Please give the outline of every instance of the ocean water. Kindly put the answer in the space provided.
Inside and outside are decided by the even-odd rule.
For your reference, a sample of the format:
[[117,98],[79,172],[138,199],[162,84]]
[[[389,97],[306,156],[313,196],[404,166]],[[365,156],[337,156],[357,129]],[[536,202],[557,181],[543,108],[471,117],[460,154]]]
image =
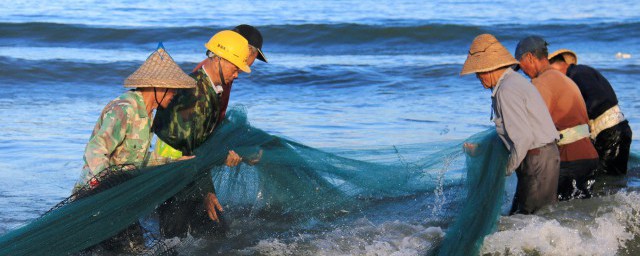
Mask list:
[[[246,106],[252,124],[271,133],[331,152],[414,147],[461,139],[492,127],[490,116],[490,92],[483,89],[474,76],[458,76],[473,37],[483,33],[493,33],[512,53],[519,39],[531,34],[542,35],[550,44],[550,50],[568,48],[577,52],[580,62],[597,68],[608,78],[617,93],[620,104],[635,134],[632,150],[640,153],[640,92],[637,88],[640,70],[640,6],[634,1],[582,1],[578,2],[462,1],[275,1],[189,2],[143,1],[57,1],[45,4],[35,1],[0,1],[0,235],[35,219],[68,195],[80,172],[84,147],[103,106],[124,91],[122,83],[162,41],[168,51],[184,70],[189,71],[204,58],[204,44],[215,32],[244,23],[254,25],[262,32],[268,63],[255,62],[252,74],[242,74],[234,84],[230,103]],[[562,203],[533,216],[501,217],[497,232],[486,238],[482,252],[494,254],[591,255],[634,255],[640,252],[640,222],[637,215],[640,201],[638,172],[631,172],[626,187],[599,198]],[[438,197],[433,193],[384,207],[386,215],[371,213],[345,218],[339,226],[319,225],[318,231],[256,239],[240,226],[236,232],[241,241],[228,246],[221,242],[183,250],[184,254],[201,253],[279,255],[414,255],[430,252],[446,232],[446,225],[439,222],[433,209],[447,211],[447,202]],[[420,158],[422,150],[405,152],[406,159]],[[359,154],[359,158],[375,160],[381,157]],[[618,53],[628,54],[628,58],[617,58]]]

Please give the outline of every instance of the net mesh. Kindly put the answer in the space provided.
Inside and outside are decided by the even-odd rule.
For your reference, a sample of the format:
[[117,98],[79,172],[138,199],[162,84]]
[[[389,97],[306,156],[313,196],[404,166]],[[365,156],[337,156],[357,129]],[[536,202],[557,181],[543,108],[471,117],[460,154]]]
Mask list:
[[[389,199],[414,197],[423,194],[434,194],[435,202],[431,212],[436,216],[444,200],[459,210],[446,210],[441,224],[449,228],[437,251],[440,255],[476,255],[484,237],[493,230],[504,200],[504,171],[507,153],[493,129],[474,135],[467,141],[479,145],[474,154],[464,154],[461,141],[435,145],[425,157],[409,162],[399,154],[392,160],[382,153],[377,161],[357,160],[318,150],[287,139],[271,135],[250,125],[247,120],[246,109],[234,108],[209,140],[196,150],[194,159],[152,167],[132,170],[115,167],[101,181],[100,189],[78,192],[39,218],[0,237],[0,255],[57,255],[82,253],[153,215],[158,206],[179,193],[198,193],[183,190],[191,183],[203,179],[213,179],[217,194],[227,209],[235,209],[224,214],[225,219],[240,217],[256,219],[256,228],[269,229],[266,236],[290,232],[290,228],[301,223],[313,226],[311,220],[335,220],[354,215]],[[193,242],[193,238],[188,237],[177,244],[154,236],[153,231],[143,230],[146,240],[144,250],[133,253],[154,254],[170,253],[176,247]],[[244,165],[230,169],[222,166],[230,148],[243,156],[262,156],[255,166]],[[272,216],[278,216],[279,223],[260,222]],[[458,192],[446,194],[452,187],[463,187]],[[226,226],[221,231],[233,232],[233,227]],[[377,158],[375,154],[368,157],[373,160]]]

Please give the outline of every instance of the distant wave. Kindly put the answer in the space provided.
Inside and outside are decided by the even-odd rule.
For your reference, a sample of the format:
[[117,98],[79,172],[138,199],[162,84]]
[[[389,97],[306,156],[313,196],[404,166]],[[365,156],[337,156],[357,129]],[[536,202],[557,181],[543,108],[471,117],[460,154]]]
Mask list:
[[[265,44],[272,48],[300,50],[304,51],[330,53],[334,51],[340,52],[357,50],[358,46],[366,45],[371,50],[391,52],[397,49],[405,50],[415,48],[415,52],[425,52],[424,44],[435,44],[434,48],[450,46],[468,46],[470,40],[481,33],[493,33],[502,40],[517,40],[529,34],[538,34],[551,37],[583,37],[589,40],[604,41],[622,41],[640,37],[640,22],[622,23],[613,23],[591,24],[503,25],[482,26],[470,25],[442,24],[391,25],[335,24],[276,25],[259,27],[265,39]],[[0,23],[0,45],[58,46],[71,44],[76,45],[91,45],[105,48],[114,47],[135,47],[141,44],[152,44],[161,41],[189,41],[204,42],[215,32],[228,27],[158,27],[154,28],[142,27],[108,27],[51,23],[6,23]]]
[[0,66],[4,67],[0,71],[0,84],[10,85],[35,83],[39,84],[56,83],[85,84],[121,84],[127,76],[134,72],[141,62],[136,63],[128,62],[119,62],[103,64],[89,63],[82,63],[66,61],[31,61],[0,57]]
[[[355,63],[344,61],[345,57],[332,56],[319,58],[313,57],[296,65],[294,56],[286,56],[278,60],[285,63],[258,64],[250,76],[241,75],[241,80],[247,79],[262,86],[289,85],[308,87],[358,87],[370,84],[385,84],[389,88],[396,88],[400,87],[404,90],[412,90],[423,86],[410,81],[425,81],[441,84],[439,79],[457,77],[463,62],[447,62],[446,58],[464,60],[463,56],[450,56],[438,61],[436,57],[418,57],[412,58],[406,55],[395,62],[388,62],[376,63],[374,56],[366,56]],[[138,60],[125,60],[110,62],[89,62],[70,59],[49,59],[39,60],[19,59],[0,56],[0,83],[5,85],[31,83],[119,84],[129,75],[135,71],[144,60],[147,55],[141,55]],[[627,65],[614,65],[600,70],[609,74],[631,75],[640,73],[635,63]],[[174,56],[185,72],[189,72],[197,63],[194,58],[186,59]],[[404,82],[399,82],[394,74],[402,68]],[[372,64],[364,66],[368,60]],[[299,55],[298,60],[305,57]],[[419,122],[423,120],[409,120]]]
[[[443,77],[456,76],[464,60],[471,40],[480,33],[493,33],[512,51],[516,41],[527,35],[536,34],[551,38],[554,49],[563,42],[578,42],[584,60],[590,60],[608,73],[636,74],[638,62],[634,59],[621,63],[613,57],[615,51],[637,45],[636,38],[640,38],[640,22],[622,23],[534,25],[518,25],[486,26],[443,24],[394,24],[390,25],[336,24],[275,25],[259,27],[265,38],[265,51],[271,60],[267,69],[258,68],[252,76],[266,85],[294,83],[307,86],[333,84],[350,87],[362,85],[362,76],[375,81],[384,81],[387,76],[395,77],[395,72],[402,69],[405,79],[436,79]],[[24,23],[0,22],[0,82],[11,85],[17,81],[39,83],[43,81],[81,83],[91,81],[110,84],[119,83],[137,68],[159,41],[164,41],[172,55],[187,72],[198,62],[204,58],[202,44],[216,31],[229,28],[220,26],[180,27],[110,27],[36,22]],[[395,80],[389,82],[390,86],[397,85]],[[32,71],[38,71],[38,76],[32,76]]]
[[[176,28],[126,28],[128,27],[115,28],[95,26],[52,23],[45,23],[31,22],[29,23],[0,23],[0,32],[3,36],[0,42],[22,42],[22,45],[57,45],[70,43],[77,44],[86,44],[111,46],[118,46],[124,44],[140,44],[158,42],[168,38],[189,39],[203,37],[221,28],[196,28],[192,27]],[[25,44],[30,41],[33,44]]]
[[[0,83],[8,85],[30,83],[34,84],[53,83],[88,84],[121,84],[126,77],[135,71],[144,60],[144,56],[135,61],[97,62],[90,62],[54,59],[46,60],[33,60],[9,58],[0,56]],[[249,78],[250,83],[257,83],[264,86],[277,85],[291,85],[309,87],[319,86],[324,87],[353,87],[364,86],[378,82],[383,82],[389,79],[389,86],[396,86],[393,82],[394,76],[381,76],[377,75],[388,71],[386,65],[361,68],[356,66],[346,67],[342,65],[326,65],[319,62],[317,66],[274,65],[256,68]],[[443,69],[441,64],[432,67],[416,66],[407,68],[406,79],[418,78],[428,76],[454,75],[456,69]],[[197,62],[178,62],[185,72],[190,72],[192,68],[196,66]],[[242,80],[249,76],[241,75]],[[397,66],[399,64],[388,64]]]

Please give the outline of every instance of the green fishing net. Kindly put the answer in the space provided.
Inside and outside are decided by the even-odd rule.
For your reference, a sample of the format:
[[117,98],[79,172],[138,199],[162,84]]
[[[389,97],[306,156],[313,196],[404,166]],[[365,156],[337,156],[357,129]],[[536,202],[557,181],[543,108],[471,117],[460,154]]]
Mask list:
[[[227,220],[239,214],[258,220],[278,215],[283,220],[277,230],[287,233],[288,227],[301,223],[311,227],[314,220],[335,220],[359,213],[381,201],[396,198],[404,198],[422,194],[439,194],[451,187],[464,187],[456,195],[446,200],[455,201],[460,210],[447,210],[444,224],[448,229],[438,252],[442,255],[476,255],[484,236],[492,231],[504,200],[504,167],[508,153],[492,129],[472,137],[467,141],[479,145],[475,154],[464,154],[461,142],[435,144],[428,154],[416,160],[407,161],[399,153],[395,159],[381,157],[382,161],[375,161],[376,155],[369,156],[367,161],[348,158],[306,146],[287,139],[271,135],[249,124],[244,108],[235,108],[228,112],[227,117],[210,138],[196,150],[194,159],[129,171],[113,167],[106,177],[101,177],[101,188],[93,191],[84,191],[72,196],[39,218],[0,237],[0,255],[62,255],[82,252],[117,234],[142,219],[153,214],[157,207],[183,190],[192,182],[205,179],[213,179],[217,195],[228,209],[235,209],[236,214],[225,213]],[[262,153],[259,163],[253,166],[243,164],[235,169],[222,166],[230,149],[244,156]],[[167,252],[173,246],[164,244],[158,239],[148,243],[147,255]],[[256,226],[268,224],[257,221]]]
[[444,240],[439,249],[439,255],[476,255],[482,245],[483,237],[494,231],[504,198],[505,177],[506,165],[508,158],[508,153],[496,133],[491,130],[477,134],[468,139],[468,143],[477,145],[476,151],[472,154],[467,154],[467,170],[466,185],[467,197],[463,206],[453,225],[448,229]]

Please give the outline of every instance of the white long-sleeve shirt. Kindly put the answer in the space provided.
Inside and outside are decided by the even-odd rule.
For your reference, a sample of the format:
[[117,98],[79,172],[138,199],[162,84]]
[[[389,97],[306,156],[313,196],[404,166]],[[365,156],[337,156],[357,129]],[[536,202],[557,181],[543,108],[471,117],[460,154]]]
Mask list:
[[509,68],[503,73],[496,86],[492,90],[492,94],[493,110],[495,114],[493,120],[496,126],[497,133],[507,148],[510,152],[510,157],[507,166],[507,171],[511,172],[517,168],[526,156],[528,150],[540,147],[559,139],[559,135],[556,129],[547,107],[536,87],[521,75]]

